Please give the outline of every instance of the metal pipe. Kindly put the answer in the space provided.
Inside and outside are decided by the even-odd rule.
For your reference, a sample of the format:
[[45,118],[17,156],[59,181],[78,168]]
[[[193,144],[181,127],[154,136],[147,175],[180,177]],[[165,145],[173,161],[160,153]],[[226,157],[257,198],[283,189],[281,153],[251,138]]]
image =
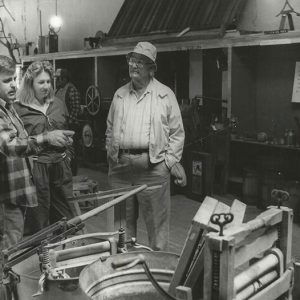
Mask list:
[[110,249],[110,243],[109,241],[105,241],[103,242],[97,243],[83,246],[79,247],[70,248],[70,249],[61,250],[55,251],[57,250],[50,250],[49,253],[51,257],[51,260],[55,259],[56,263],[57,262],[70,259],[89,255],[103,252],[111,250]]
[[70,225],[74,225],[83,222],[88,219],[100,213],[117,204],[123,201],[141,191],[147,188],[147,184],[143,185],[142,185],[135,189],[125,194],[106,203],[81,215],[73,218],[66,222]]
[[252,265],[247,269],[236,276],[235,275],[234,282],[234,289],[237,293],[238,292],[261,276],[268,271],[277,266],[279,262],[279,257],[274,254],[271,253]]

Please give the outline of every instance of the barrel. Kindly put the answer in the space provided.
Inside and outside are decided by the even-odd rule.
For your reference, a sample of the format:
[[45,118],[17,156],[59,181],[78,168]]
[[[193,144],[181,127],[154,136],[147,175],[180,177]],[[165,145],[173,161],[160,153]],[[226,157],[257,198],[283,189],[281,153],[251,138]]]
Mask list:
[[247,204],[248,205],[257,205],[258,200],[259,196],[259,184],[258,173],[256,170],[248,169],[244,169],[243,172],[243,194],[242,198],[243,202]]
[[[154,252],[130,252],[111,256],[104,260],[98,260],[86,267],[80,272],[79,282],[82,289],[91,299],[96,300],[161,300],[166,299],[156,289],[148,277],[143,266],[143,261],[147,266],[160,287],[166,291],[168,288],[178,262],[178,254],[156,251]],[[119,265],[120,267],[115,267]]]

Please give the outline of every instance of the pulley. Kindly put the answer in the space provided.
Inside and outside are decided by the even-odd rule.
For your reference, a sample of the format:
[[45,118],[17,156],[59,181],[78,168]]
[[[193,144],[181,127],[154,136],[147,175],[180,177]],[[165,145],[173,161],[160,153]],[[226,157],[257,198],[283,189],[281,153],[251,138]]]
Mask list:
[[93,132],[91,126],[89,124],[85,124],[83,127],[82,132],[82,139],[84,147],[88,148],[92,146],[93,142]]
[[97,86],[93,85],[92,85],[90,86],[89,86],[86,92],[85,98],[85,102],[87,110],[90,115],[94,116],[99,112],[100,108],[100,92]]

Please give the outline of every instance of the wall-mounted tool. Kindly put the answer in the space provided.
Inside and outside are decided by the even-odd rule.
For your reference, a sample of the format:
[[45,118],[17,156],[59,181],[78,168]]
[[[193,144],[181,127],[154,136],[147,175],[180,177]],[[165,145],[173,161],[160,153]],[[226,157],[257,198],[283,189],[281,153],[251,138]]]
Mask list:
[[279,28],[279,30],[283,30],[285,27],[286,19],[288,19],[290,30],[295,30],[292,15],[292,13],[296,14],[296,16],[300,16],[300,13],[296,12],[290,4],[288,0],[286,0],[284,5],[282,9],[276,16],[277,17],[281,15],[281,20]]

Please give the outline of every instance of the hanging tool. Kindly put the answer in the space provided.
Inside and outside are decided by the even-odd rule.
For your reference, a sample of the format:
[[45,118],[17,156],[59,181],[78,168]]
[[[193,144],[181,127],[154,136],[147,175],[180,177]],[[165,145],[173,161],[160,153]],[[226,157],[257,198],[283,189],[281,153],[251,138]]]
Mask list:
[[282,9],[276,16],[277,17],[281,15],[281,20],[279,28],[279,30],[283,30],[285,26],[286,20],[287,17],[288,19],[290,30],[294,30],[294,25],[292,15],[292,13],[297,14],[295,15],[300,16],[300,13],[296,12],[290,4],[288,0],[286,0],[284,5]]

